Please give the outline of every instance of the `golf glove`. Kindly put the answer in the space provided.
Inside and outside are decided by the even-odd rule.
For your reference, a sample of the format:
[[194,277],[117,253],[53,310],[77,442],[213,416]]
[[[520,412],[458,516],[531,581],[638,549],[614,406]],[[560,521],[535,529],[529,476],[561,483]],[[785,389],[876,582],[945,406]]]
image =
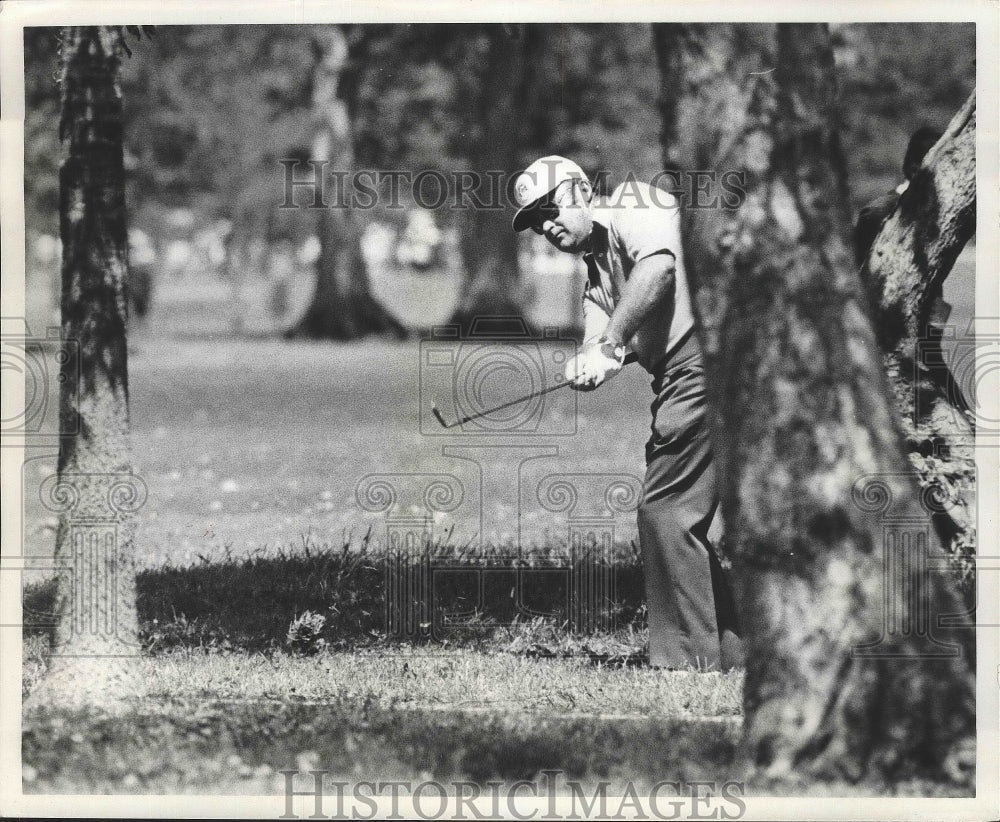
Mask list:
[[577,355],[568,362],[565,372],[565,377],[573,389],[587,391],[595,389],[621,371],[624,365],[625,347],[620,344],[615,344],[603,337],[595,342],[585,346]]

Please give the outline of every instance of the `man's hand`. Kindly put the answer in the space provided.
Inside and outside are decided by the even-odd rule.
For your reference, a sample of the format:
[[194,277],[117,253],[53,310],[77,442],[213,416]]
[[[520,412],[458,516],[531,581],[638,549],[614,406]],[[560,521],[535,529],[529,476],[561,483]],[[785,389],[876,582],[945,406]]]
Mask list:
[[574,390],[590,391],[596,388],[621,371],[624,364],[624,347],[602,339],[587,346],[567,364],[564,376]]

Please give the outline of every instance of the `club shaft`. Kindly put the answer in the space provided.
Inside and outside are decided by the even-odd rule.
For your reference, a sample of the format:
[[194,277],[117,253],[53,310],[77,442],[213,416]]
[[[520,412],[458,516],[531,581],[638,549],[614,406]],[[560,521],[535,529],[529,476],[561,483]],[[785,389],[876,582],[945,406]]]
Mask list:
[[[572,384],[571,381],[567,380],[494,407],[462,418],[447,425],[440,416],[436,414],[439,422],[446,428],[452,428],[518,404],[522,403]],[[634,353],[628,353],[623,362],[623,366],[635,362],[637,358]]]
[[568,381],[564,381],[519,398],[494,407],[462,418],[447,427],[454,427],[515,405],[522,403],[572,384]]

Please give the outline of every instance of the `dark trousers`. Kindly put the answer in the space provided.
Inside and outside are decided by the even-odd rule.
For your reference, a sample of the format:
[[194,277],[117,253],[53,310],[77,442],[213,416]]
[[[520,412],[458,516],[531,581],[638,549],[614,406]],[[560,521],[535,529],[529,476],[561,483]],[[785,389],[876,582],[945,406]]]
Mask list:
[[709,536],[715,517],[720,516],[714,464],[705,415],[704,368],[696,343],[686,347],[665,366],[653,372],[652,435],[646,447],[646,471],[643,500],[638,510],[639,541],[643,558],[650,638],[650,661],[653,666],[684,669],[690,666],[703,670],[726,670],[744,663],[732,593]]

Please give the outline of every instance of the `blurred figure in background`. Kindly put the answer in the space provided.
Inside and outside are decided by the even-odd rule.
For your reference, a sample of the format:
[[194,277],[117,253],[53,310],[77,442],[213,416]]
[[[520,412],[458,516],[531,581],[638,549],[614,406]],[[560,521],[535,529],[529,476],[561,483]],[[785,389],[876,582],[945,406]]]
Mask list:
[[128,230],[128,272],[128,295],[130,316],[142,320],[146,318],[151,306],[154,288],[154,276],[153,271],[157,262],[157,253],[153,242],[147,233],[137,227]]
[[269,257],[268,274],[270,281],[269,310],[273,320],[277,323],[283,322],[290,310],[290,290],[296,271],[296,253],[292,242],[286,239],[281,239],[272,246]]
[[61,321],[60,296],[61,292],[61,241],[53,234],[29,234],[27,264],[25,282],[25,310],[29,329],[39,329],[36,333],[43,333],[47,327],[58,326]]
[[414,208],[409,213],[408,222],[399,241],[396,251],[396,259],[400,265],[412,267],[418,271],[425,271],[441,263],[442,234],[436,223],[433,215],[430,211],[420,208]]

